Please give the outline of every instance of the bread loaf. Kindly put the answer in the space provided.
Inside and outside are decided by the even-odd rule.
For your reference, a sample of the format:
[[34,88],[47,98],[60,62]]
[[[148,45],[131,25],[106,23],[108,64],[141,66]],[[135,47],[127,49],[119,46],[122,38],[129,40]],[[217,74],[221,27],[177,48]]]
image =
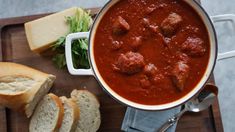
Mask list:
[[51,87],[55,79],[55,76],[41,72],[39,71],[23,65],[7,62],[0,62],[0,105],[2,105],[9,108],[14,110],[24,112],[28,118],[29,117],[31,116],[35,107],[40,100],[41,100],[43,96],[47,94]]

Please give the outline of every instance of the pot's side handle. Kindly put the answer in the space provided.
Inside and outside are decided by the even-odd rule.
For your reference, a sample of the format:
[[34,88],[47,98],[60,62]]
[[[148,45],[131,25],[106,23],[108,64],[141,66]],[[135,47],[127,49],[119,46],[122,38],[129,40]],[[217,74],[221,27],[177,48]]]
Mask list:
[[[219,22],[223,22],[228,21],[232,23],[235,31],[235,14],[224,14],[222,15],[212,16],[211,18],[214,23]],[[223,53],[219,53],[217,60],[219,61],[222,60],[230,58],[235,57],[235,50],[233,51],[231,51]]]
[[70,74],[74,75],[78,75],[85,76],[93,75],[92,69],[75,69],[73,65],[72,54],[72,44],[73,40],[77,39],[88,38],[89,36],[89,32],[78,32],[80,33],[76,33],[70,34],[66,37],[65,50],[66,61],[68,70],[70,73]]

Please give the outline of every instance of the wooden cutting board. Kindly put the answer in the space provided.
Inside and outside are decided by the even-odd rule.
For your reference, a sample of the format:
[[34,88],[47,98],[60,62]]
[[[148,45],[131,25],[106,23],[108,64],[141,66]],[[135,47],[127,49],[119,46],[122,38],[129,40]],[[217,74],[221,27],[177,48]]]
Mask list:
[[[73,76],[69,74],[67,70],[62,70],[55,68],[51,60],[51,55],[49,54],[38,55],[30,51],[26,38],[24,28],[24,23],[47,15],[49,14],[44,14],[40,15],[29,16],[0,20],[0,61],[6,61],[20,63],[57,76],[57,78],[53,87],[50,92],[54,93],[60,96],[65,96],[69,97],[70,92],[74,89],[87,89],[96,94],[101,104],[102,123],[99,131],[104,132],[119,132],[121,127],[122,121],[125,113],[126,107],[120,104],[106,94],[98,84],[94,77],[89,77]],[[186,113],[179,122],[177,128],[176,132],[211,132],[216,131],[220,132],[224,130],[223,129],[219,107],[217,99],[213,106],[204,111],[200,113]],[[0,132],[28,132],[28,127],[29,119],[15,112],[5,108],[0,107]],[[99,9],[91,9],[92,13],[95,15]]]

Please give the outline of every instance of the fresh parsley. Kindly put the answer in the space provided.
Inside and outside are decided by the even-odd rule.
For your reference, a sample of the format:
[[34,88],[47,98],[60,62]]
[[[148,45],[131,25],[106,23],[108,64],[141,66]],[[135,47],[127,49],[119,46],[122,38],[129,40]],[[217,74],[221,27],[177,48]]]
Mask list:
[[[88,40],[86,39],[81,39],[77,40],[74,40],[72,43],[72,55],[73,63],[75,68],[82,68],[89,69],[90,67],[88,57]],[[69,28],[69,33],[84,32],[88,32],[92,23],[92,18],[90,14],[90,12],[87,12],[82,9],[78,8],[78,9],[75,16],[69,17],[66,18]],[[55,65],[59,68],[63,68],[66,66],[65,51],[65,42],[66,36],[62,36],[64,37],[60,37],[57,41],[52,47],[52,48],[56,53],[53,57],[53,59],[52,59]]]

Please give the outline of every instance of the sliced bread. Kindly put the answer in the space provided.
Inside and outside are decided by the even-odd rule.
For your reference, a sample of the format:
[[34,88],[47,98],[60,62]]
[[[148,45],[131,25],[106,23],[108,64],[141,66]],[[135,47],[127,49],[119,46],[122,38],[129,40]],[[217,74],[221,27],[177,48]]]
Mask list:
[[71,94],[72,101],[73,100],[74,100],[78,106],[80,110],[80,118],[78,122],[77,129],[76,127],[76,132],[95,132],[98,130],[101,123],[100,111],[99,109],[100,105],[96,97],[90,92],[86,90],[73,90]]
[[52,94],[49,94],[45,96],[44,97],[39,103],[36,108],[34,113],[30,121],[29,128],[29,132],[50,132],[57,131],[61,126],[63,118],[64,112],[64,107],[63,109],[62,101],[56,95]]
[[64,114],[62,124],[59,130],[59,132],[74,132],[76,128],[79,118],[79,116],[80,112],[78,107],[74,101],[63,96],[64,97],[60,97],[61,100],[63,104],[64,110]]
[[26,66],[14,63],[6,62],[0,62],[0,105],[7,107],[14,110],[20,111],[25,113],[27,117],[31,116],[37,103],[42,99],[42,97],[46,95],[52,86],[55,79],[55,76],[41,72],[39,71]]

